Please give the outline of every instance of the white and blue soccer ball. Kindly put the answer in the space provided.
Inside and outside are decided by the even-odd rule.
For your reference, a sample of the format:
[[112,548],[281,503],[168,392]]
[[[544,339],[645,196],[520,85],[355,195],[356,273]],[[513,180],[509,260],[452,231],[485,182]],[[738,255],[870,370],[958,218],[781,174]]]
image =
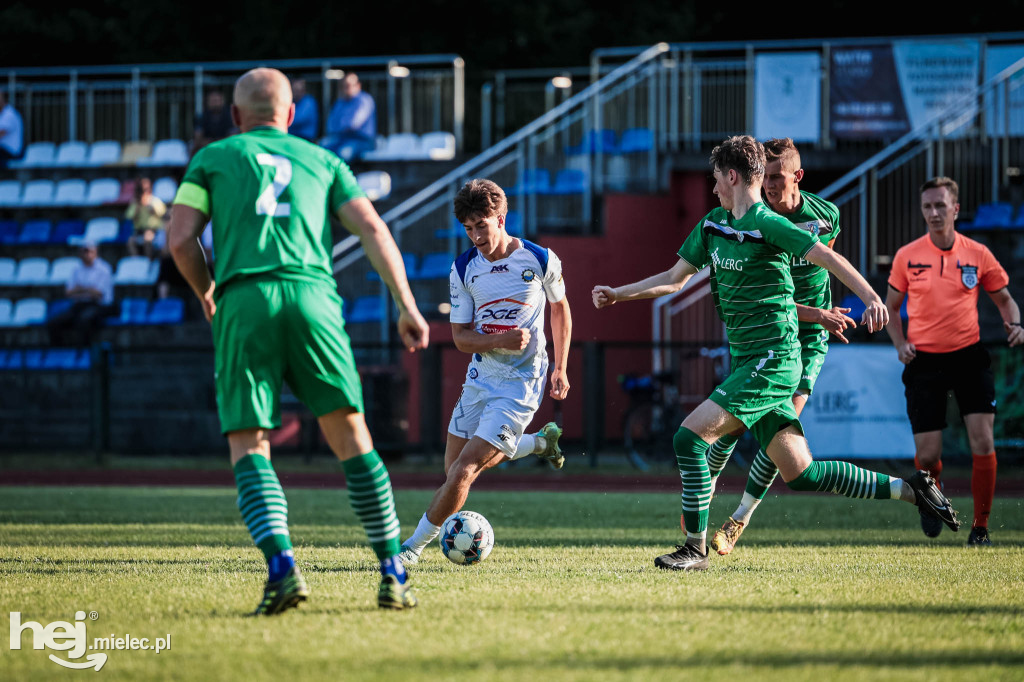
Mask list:
[[470,511],[460,511],[448,517],[442,524],[439,541],[442,552],[448,559],[457,564],[473,564],[484,560],[492,550],[494,542],[493,531],[488,521],[481,514]]

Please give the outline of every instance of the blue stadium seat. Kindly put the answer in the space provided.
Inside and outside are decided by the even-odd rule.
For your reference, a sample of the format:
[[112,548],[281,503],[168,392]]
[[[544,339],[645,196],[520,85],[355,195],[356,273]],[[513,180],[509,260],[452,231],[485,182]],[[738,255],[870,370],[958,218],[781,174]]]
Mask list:
[[17,263],[14,259],[8,258],[0,258],[0,285],[13,285],[16,281]]
[[1001,203],[983,204],[979,205],[976,211],[974,220],[972,224],[972,229],[1000,229],[1010,227],[1013,216],[1013,208],[1011,204],[999,202]]
[[586,188],[586,176],[583,170],[569,168],[558,171],[555,181],[548,194],[557,195],[566,195],[581,194],[585,192]]
[[452,263],[452,258],[446,252],[426,254],[423,259],[420,268],[411,279],[417,280],[440,279],[448,279]]
[[40,349],[30,349],[25,351],[24,350],[23,363],[23,367],[27,369],[42,369],[44,360],[44,350]]
[[1024,205],[1022,205],[1020,210],[1018,214],[1015,219],[1010,226],[1013,230],[1024,229]]
[[654,146],[654,138],[653,131],[647,128],[630,128],[623,132],[617,152],[621,154],[640,152],[646,152],[652,150]]
[[520,174],[519,179],[516,185],[506,191],[507,196],[514,196],[521,193],[526,194],[530,193],[545,194],[550,190],[550,172],[546,169],[538,168],[536,169],[524,169]]
[[167,297],[169,298],[159,299],[153,303],[147,318],[147,322],[152,325],[169,324],[180,324],[184,319],[184,302],[181,298],[175,297]]
[[519,237],[523,236],[523,222],[522,213],[518,211],[508,210],[506,217],[506,231],[513,236]]
[[347,322],[352,324],[370,322],[379,322],[383,320],[385,316],[385,309],[380,296],[373,296],[363,296],[358,298],[354,301],[350,312],[346,319]]
[[[403,261],[408,278],[416,271],[417,261],[417,257],[415,254],[407,253],[402,253]],[[380,281],[380,277],[376,271],[372,269],[367,274],[367,280],[379,282]]]
[[19,222],[14,220],[5,220],[0,222],[0,244],[12,244],[17,243],[21,230],[21,226]]
[[47,320],[51,319],[61,314],[70,309],[74,302],[72,299],[58,299],[50,302],[47,309]]
[[587,131],[582,142],[578,145],[569,145],[565,150],[567,155],[577,155],[589,153],[600,150],[603,153],[615,153],[617,149],[616,144],[616,134],[614,130],[608,129],[603,129],[597,130],[591,129]]
[[79,353],[77,349],[63,348],[56,348],[47,351],[43,360],[42,369],[48,369],[71,370],[76,368]]
[[85,230],[85,222],[76,218],[59,222],[55,227],[51,233],[50,240],[50,244],[67,244],[69,238],[82,235]]
[[6,356],[4,360],[3,364],[0,368],[10,370],[17,370],[23,368],[23,351],[19,350],[11,350],[6,352]]
[[120,307],[120,316],[107,318],[106,323],[109,326],[129,326],[146,325],[148,318],[148,312],[149,302],[145,299],[128,297],[121,300]]
[[28,220],[23,226],[17,243],[24,244],[43,244],[49,242],[52,229],[52,223],[48,220]]
[[435,238],[440,239],[447,239],[452,236],[459,237],[465,235],[465,228],[453,214],[450,218],[451,223],[449,228],[438,228],[435,232]]
[[74,367],[80,370],[85,370],[91,368],[91,354],[90,349],[85,348],[80,351]]

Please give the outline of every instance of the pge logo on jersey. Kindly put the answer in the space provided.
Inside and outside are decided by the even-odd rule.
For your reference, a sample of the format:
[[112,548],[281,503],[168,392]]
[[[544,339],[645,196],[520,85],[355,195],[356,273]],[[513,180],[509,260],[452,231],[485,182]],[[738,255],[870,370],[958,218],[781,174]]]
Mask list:
[[[85,611],[77,611],[74,616],[75,622],[56,621],[45,625],[30,620],[22,622],[21,612],[10,612],[9,647],[12,652],[21,650],[27,632],[30,636],[31,648],[35,650],[47,649],[65,653],[66,659],[53,654],[47,656],[51,661],[65,668],[80,670],[91,668],[98,672],[107,662],[107,653],[91,653],[79,662],[87,650],[137,650],[154,651],[158,654],[171,649],[171,637],[169,633],[154,640],[112,633],[108,636],[95,638],[90,642],[87,635],[86,622],[87,615]],[[97,620],[99,616],[95,611],[88,613],[89,620]]]

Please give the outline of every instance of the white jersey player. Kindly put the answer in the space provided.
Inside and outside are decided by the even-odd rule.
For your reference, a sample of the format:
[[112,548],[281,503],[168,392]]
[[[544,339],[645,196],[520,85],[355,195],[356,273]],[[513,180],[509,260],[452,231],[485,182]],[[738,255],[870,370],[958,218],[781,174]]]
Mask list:
[[553,252],[529,241],[511,237],[504,228],[508,202],[502,189],[491,181],[478,179],[467,183],[455,197],[455,213],[475,245],[456,259],[450,272],[451,322],[455,347],[471,355],[463,390],[449,425],[445,456],[446,482],[439,488],[412,536],[403,543],[402,561],[415,564],[425,546],[438,535],[443,520],[463,507],[473,480],[484,470],[502,462],[535,454],[559,468],[565,463],[557,442],[563,431],[552,421],[535,434],[524,434],[542,400],[548,367],[543,313],[550,302],[555,364],[550,375],[550,396],[561,401],[569,390],[566,369],[571,333],[571,317],[559,260]]

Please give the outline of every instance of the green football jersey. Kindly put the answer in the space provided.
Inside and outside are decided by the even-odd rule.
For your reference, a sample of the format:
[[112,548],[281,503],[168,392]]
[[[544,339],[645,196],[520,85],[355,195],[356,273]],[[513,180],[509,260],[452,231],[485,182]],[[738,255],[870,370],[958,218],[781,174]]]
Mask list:
[[793,297],[794,289],[790,266],[793,257],[801,258],[819,241],[816,235],[800,229],[759,201],[738,220],[720,206],[708,214],[689,235],[677,254],[699,270],[710,265],[712,294],[718,313],[726,325],[731,354],[743,356],[772,350],[781,353],[799,349],[797,317]]
[[[817,236],[821,242],[827,244],[837,237],[840,231],[838,207],[812,193],[801,191],[802,201],[794,214],[781,214],[799,228]],[[829,272],[823,268],[794,255],[791,268],[794,285],[794,299],[797,304],[829,310],[832,306]],[[811,330],[821,331],[822,326],[809,322],[799,321],[800,332]]]
[[198,152],[189,165],[175,201],[207,213],[212,223],[217,290],[219,294],[234,279],[259,275],[285,279],[325,281],[334,286],[333,271],[331,264],[332,238],[329,217],[342,203],[364,196],[348,166],[333,153],[304,140],[271,127],[259,127],[210,144]]

